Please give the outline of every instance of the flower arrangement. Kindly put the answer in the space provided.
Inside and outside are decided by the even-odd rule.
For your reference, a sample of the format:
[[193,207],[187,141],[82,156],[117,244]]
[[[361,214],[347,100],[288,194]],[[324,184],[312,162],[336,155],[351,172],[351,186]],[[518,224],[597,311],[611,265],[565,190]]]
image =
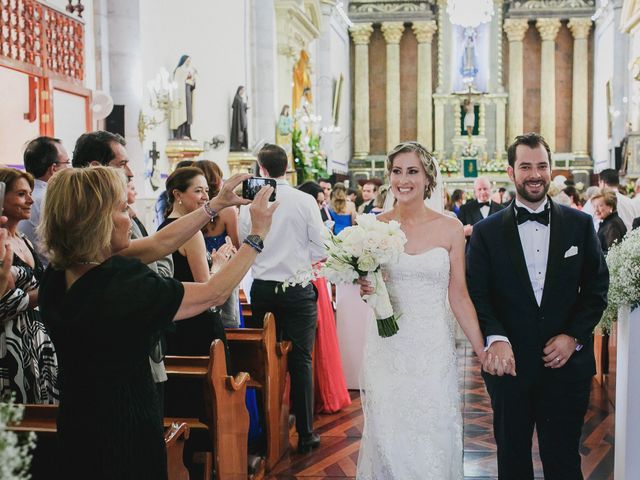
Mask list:
[[35,433],[31,432],[26,435],[19,435],[15,432],[8,430],[6,425],[17,423],[22,419],[24,406],[15,404],[13,396],[8,401],[0,402],[0,480],[26,480],[30,478],[29,469],[31,461],[31,452],[35,446]]
[[381,272],[381,265],[397,262],[407,240],[398,222],[394,221],[388,223],[377,221],[375,214],[364,214],[356,217],[356,225],[346,228],[335,236],[329,232],[326,246],[328,257],[321,274],[333,283],[353,283],[360,277],[369,277],[373,285],[374,293],[363,297],[366,303],[373,309],[377,322],[378,332],[381,337],[388,337],[396,334],[399,329],[386,287]]
[[442,172],[447,174],[458,173],[460,170],[460,166],[459,161],[453,158],[448,158],[450,159],[445,159],[439,163]]
[[617,313],[620,306],[626,305],[630,306],[632,310],[640,305],[640,230],[636,229],[628,233],[621,242],[614,244],[607,253],[606,259],[610,275],[610,281],[608,293],[608,304],[598,328],[605,332],[609,332],[613,322],[617,321]]
[[305,135],[296,125],[292,132],[292,151],[294,159],[294,165],[298,175],[298,179],[299,183],[309,180],[315,180],[328,176],[326,169],[327,165],[326,160],[326,155],[320,149],[320,135],[312,133]]
[[461,156],[464,158],[475,158],[478,156],[479,150],[477,146],[470,142],[465,145],[465,146],[461,151]]
[[506,160],[500,159],[491,159],[480,163],[479,171],[484,172],[498,173],[502,173],[507,171],[507,164]]

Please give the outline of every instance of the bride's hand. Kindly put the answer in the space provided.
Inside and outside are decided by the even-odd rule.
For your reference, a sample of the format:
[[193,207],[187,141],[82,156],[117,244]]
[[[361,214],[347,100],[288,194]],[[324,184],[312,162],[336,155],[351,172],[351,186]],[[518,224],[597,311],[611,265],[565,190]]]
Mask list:
[[360,293],[361,297],[366,295],[370,295],[374,293],[374,289],[371,284],[371,282],[367,280],[367,277],[361,277],[357,280],[357,284],[361,285],[360,286]]

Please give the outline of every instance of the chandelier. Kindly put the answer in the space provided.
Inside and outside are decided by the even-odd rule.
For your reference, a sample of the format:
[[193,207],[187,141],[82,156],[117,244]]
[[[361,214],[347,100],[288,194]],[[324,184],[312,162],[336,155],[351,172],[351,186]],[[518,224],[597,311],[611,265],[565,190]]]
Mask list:
[[494,13],[494,4],[493,0],[448,0],[447,5],[447,13],[452,24],[461,26],[465,28],[477,28],[480,24],[489,22]]

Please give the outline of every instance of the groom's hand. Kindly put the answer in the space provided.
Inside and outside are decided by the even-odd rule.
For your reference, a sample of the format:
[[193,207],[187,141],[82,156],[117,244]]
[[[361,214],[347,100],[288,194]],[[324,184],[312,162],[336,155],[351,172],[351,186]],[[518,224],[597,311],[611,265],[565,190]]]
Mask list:
[[545,367],[552,368],[561,368],[566,364],[576,349],[576,342],[574,338],[564,334],[560,334],[553,337],[547,342],[543,351],[544,354],[543,359],[545,363]]
[[483,366],[483,370],[492,375],[502,376],[506,374],[509,375],[516,376],[515,360],[510,343],[505,341],[494,341],[488,349]]

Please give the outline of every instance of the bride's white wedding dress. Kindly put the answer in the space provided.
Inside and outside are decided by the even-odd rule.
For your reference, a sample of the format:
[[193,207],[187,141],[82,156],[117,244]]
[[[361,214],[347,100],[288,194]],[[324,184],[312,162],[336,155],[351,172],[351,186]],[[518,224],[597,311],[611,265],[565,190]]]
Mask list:
[[390,338],[379,338],[374,321],[367,328],[361,386],[365,423],[357,469],[357,478],[364,480],[461,480],[463,476],[462,420],[460,410],[455,345],[455,327],[447,297],[450,269],[449,253],[445,248],[437,247],[416,255],[402,254],[398,263],[385,268],[388,279],[386,283],[395,313],[401,315],[398,321],[400,331]]

